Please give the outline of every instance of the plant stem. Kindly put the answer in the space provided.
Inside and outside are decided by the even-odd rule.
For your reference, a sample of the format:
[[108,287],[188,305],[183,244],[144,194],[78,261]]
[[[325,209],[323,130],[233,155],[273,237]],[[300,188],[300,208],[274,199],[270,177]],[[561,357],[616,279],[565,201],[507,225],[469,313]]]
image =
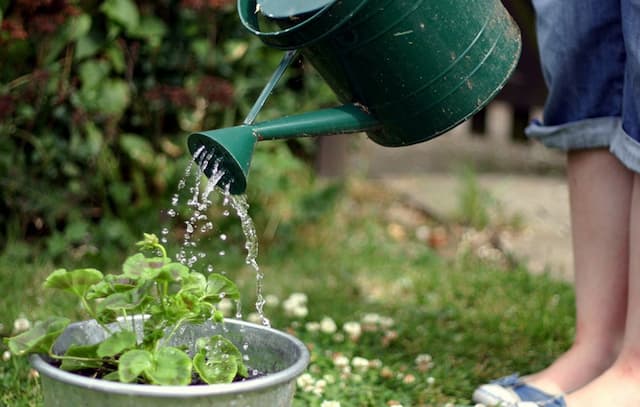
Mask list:
[[[169,342],[169,341],[173,335],[177,332],[178,328],[185,322],[189,319],[187,317],[183,317],[175,323],[169,335],[166,337],[165,342]],[[157,349],[157,345],[159,345],[159,341],[156,345],[156,349]]]

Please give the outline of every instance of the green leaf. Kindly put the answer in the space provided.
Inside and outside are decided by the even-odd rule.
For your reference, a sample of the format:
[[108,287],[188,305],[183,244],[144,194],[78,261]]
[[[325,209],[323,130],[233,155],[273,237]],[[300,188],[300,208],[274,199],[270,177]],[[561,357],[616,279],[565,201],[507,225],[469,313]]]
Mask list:
[[88,34],[92,24],[92,20],[90,15],[86,14],[79,14],[81,15],[74,16],[69,19],[66,25],[65,35],[67,40],[70,41],[77,40],[84,37]]
[[248,374],[246,367],[242,361],[242,355],[235,345],[225,338],[219,335],[215,335],[210,338],[201,338],[196,342],[199,350],[193,360],[194,368],[205,382],[211,384],[232,382],[237,373],[247,378]]
[[123,282],[119,282],[115,280],[114,275],[106,275],[104,279],[100,282],[91,286],[86,294],[86,298],[90,300],[100,298],[104,298],[114,293],[120,293],[128,291],[135,288],[135,285],[129,284],[124,284]]
[[209,384],[228,383],[232,382],[237,373],[238,367],[235,358],[230,357],[214,359],[207,359],[205,351],[201,351],[193,358],[193,366],[203,381]]
[[125,71],[126,65],[124,53],[121,47],[114,44],[105,49],[105,54],[110,62],[112,67],[114,71],[121,74]]
[[184,280],[183,286],[182,288],[184,291],[193,293],[201,297],[205,292],[207,287],[207,282],[206,278],[202,273],[196,272],[190,272]]
[[82,296],[86,292],[89,287],[102,281],[103,279],[103,275],[99,270],[91,268],[86,268],[69,271],[65,269],[60,269],[56,270],[49,275],[45,281],[43,286],[46,288],[50,288],[64,290]]
[[142,253],[138,253],[127,258],[123,264],[123,271],[122,276],[135,281],[142,278],[147,279],[153,279],[149,273],[149,269],[155,269],[159,271],[162,267],[170,261],[168,258],[156,257],[152,258],[144,256]]
[[191,381],[192,362],[188,355],[183,351],[174,347],[162,347],[154,355],[154,362],[152,367],[146,369],[145,373],[153,384],[166,385],[188,385]]
[[[98,356],[96,352],[98,345],[71,345],[63,355],[68,358],[63,359],[60,368],[67,371],[75,371],[85,369],[95,369],[102,366],[102,360]],[[69,358],[75,358],[73,359],[67,359]]]
[[89,35],[80,37],[76,42],[76,46],[74,56],[74,60],[81,60],[95,55],[100,50],[103,45],[103,39],[95,35],[89,34]]
[[140,20],[139,12],[135,2],[128,0],[106,0],[99,9],[112,20],[120,24],[128,31],[135,32]]
[[102,379],[103,380],[115,382],[119,382],[120,380],[119,372],[117,371],[113,371],[103,376]]
[[50,40],[49,46],[44,57],[44,63],[48,65],[56,60],[67,45],[71,42],[85,35],[89,31],[91,24],[91,19],[89,15],[85,14],[81,14],[67,20],[63,26],[61,26],[57,32],[53,34]]
[[120,146],[129,157],[140,164],[143,168],[152,168],[155,161],[156,154],[150,142],[144,138],[134,134],[127,133],[120,136]]
[[226,277],[220,274],[211,274],[208,279],[207,289],[206,293],[209,298],[217,298],[217,302],[223,298],[236,299],[240,299],[240,293],[235,283]]
[[96,109],[108,114],[114,114],[118,115],[123,113],[130,103],[131,96],[129,86],[126,81],[119,79],[109,79],[102,83],[102,85],[99,89],[99,94],[96,100]]
[[135,37],[142,38],[148,41],[149,45],[153,48],[157,48],[162,42],[163,37],[167,34],[167,28],[164,22],[160,19],[151,15],[143,15],[140,20],[140,24],[132,30],[131,35]]
[[89,60],[80,64],[78,68],[79,74],[82,84],[83,91],[99,88],[103,82],[107,79],[110,71],[110,66],[106,61],[98,60]]
[[12,353],[16,355],[21,355],[35,353],[49,353],[52,345],[58,337],[64,330],[70,322],[69,319],[61,317],[51,317],[45,321],[36,323],[31,329],[17,336],[10,338],[6,341]]
[[125,352],[120,358],[119,361],[118,374],[121,382],[126,383],[130,383],[140,376],[145,371],[153,366],[153,356],[149,351],[136,349]]
[[189,275],[189,268],[181,263],[172,262],[163,266],[160,270],[160,272],[157,276],[157,281],[175,282],[179,282],[185,280]]
[[147,290],[147,286],[143,286],[123,292],[119,292],[112,294],[107,297],[97,305],[97,310],[100,314],[106,310],[116,311],[121,310],[130,310],[135,309],[138,307],[149,297],[146,292]]
[[97,355],[100,357],[112,357],[136,346],[137,338],[134,332],[127,330],[121,330],[123,331],[116,332],[100,343],[97,349]]
[[101,129],[93,122],[89,121],[85,122],[86,145],[88,154],[92,156],[97,156],[103,148],[104,142],[104,136]]

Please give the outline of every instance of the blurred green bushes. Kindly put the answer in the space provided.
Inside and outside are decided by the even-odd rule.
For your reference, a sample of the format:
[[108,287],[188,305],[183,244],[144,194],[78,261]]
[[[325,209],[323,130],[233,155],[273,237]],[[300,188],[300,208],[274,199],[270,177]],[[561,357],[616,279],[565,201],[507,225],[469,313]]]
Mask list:
[[[192,131],[231,126],[240,122],[281,57],[281,52],[269,49],[243,30],[236,16],[234,0],[0,0],[0,247],[24,239],[43,245],[51,256],[69,253],[70,248],[100,247],[106,242],[126,247],[144,231],[157,231],[159,209],[166,208],[190,158],[186,148],[186,137]],[[295,200],[308,199],[303,192],[311,179],[310,171],[280,142],[258,149],[250,182],[251,200],[260,212],[295,207]],[[261,116],[275,116],[332,102],[334,97],[322,81],[303,64],[289,71],[288,86],[279,86]],[[258,215],[257,223],[264,225],[274,222],[272,215]]]

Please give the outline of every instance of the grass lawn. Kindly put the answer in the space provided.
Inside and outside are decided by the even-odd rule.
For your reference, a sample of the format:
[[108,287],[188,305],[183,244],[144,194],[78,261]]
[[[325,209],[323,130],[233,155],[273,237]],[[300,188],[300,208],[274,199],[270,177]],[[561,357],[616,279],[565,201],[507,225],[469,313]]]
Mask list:
[[[317,222],[296,227],[294,235],[263,248],[258,259],[265,276],[264,291],[268,301],[265,309],[273,327],[291,332],[302,339],[311,350],[312,360],[306,374],[299,379],[294,406],[426,406],[469,405],[473,387],[487,380],[515,372],[527,372],[542,368],[567,347],[573,334],[573,292],[570,285],[543,276],[533,276],[516,261],[490,247],[492,256],[483,255],[481,250],[465,249],[461,239],[463,228],[456,225],[438,225],[415,210],[405,207],[394,197],[360,184],[349,188],[330,213],[326,214]],[[0,258],[0,319],[2,336],[10,335],[17,317],[37,320],[55,308],[75,309],[76,305],[54,293],[44,293],[39,288],[43,279],[55,266],[47,259],[25,261],[25,256],[15,255],[29,247],[15,246]],[[41,406],[38,380],[25,361],[4,356],[0,363],[0,406]],[[242,267],[242,253],[232,251],[226,257],[228,276],[236,281],[244,292],[243,306],[245,317],[250,319],[255,293],[255,278],[249,267]],[[491,233],[499,232],[490,225],[486,229]],[[406,216],[397,216],[398,207]],[[0,344],[0,354],[7,349]]]

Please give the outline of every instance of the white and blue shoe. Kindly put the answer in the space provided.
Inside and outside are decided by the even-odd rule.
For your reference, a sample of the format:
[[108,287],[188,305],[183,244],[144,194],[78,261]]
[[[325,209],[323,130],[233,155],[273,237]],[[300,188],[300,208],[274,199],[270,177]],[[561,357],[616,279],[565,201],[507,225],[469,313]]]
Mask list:
[[524,382],[518,374],[513,374],[480,386],[475,390],[472,397],[474,402],[489,406],[518,407],[567,407],[562,395],[552,395],[541,390]]

